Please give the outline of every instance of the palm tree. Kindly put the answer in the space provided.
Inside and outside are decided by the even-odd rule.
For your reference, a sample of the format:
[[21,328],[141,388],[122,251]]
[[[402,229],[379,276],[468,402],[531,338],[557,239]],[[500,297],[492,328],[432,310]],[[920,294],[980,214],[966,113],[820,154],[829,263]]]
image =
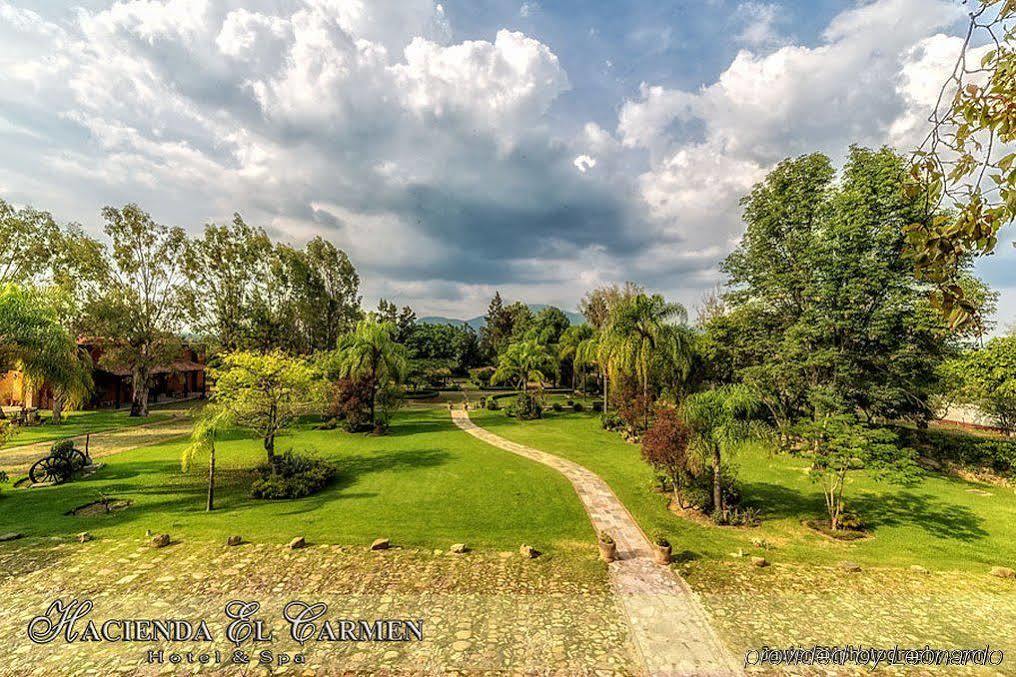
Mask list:
[[767,432],[767,426],[752,420],[760,408],[759,401],[751,390],[743,386],[726,386],[693,394],[685,398],[680,409],[682,419],[691,432],[691,445],[711,464],[713,475],[713,508],[719,515],[723,510],[721,469],[723,458],[732,453],[735,448],[746,441],[764,436]]
[[228,409],[209,404],[202,411],[196,421],[191,433],[190,444],[183,450],[181,460],[182,471],[187,472],[194,457],[199,453],[207,452],[209,456],[209,468],[206,510],[210,512],[214,509],[214,494],[216,455],[216,441],[221,435],[222,431],[229,427],[230,421]]
[[347,334],[340,338],[338,349],[338,364],[340,376],[357,379],[365,378],[369,380],[371,387],[370,415],[372,424],[377,428],[376,404],[379,391],[390,384],[400,384],[404,382],[408,371],[408,357],[406,348],[393,340],[398,328],[391,322],[379,322],[372,316],[359,322],[353,332]]
[[498,367],[491,379],[492,384],[514,382],[524,395],[528,391],[528,382],[533,379],[541,383],[558,370],[553,357],[544,345],[534,340],[512,343],[500,357]]
[[558,344],[558,357],[562,362],[570,361],[572,365],[572,390],[576,390],[578,374],[582,366],[578,360],[578,353],[582,343],[593,337],[594,333],[592,328],[586,324],[569,326],[562,334]]
[[[57,387],[73,388],[76,382],[84,380],[80,373],[76,346],[68,333],[58,322],[52,309],[37,296],[12,284],[0,289],[0,375],[15,369],[21,370],[29,380],[47,378]],[[0,408],[0,419],[4,415]]]
[[608,411],[609,405],[607,376],[605,367],[599,356],[600,337],[602,333],[598,332],[587,339],[581,342],[576,350],[575,363],[576,367],[580,368],[597,367],[604,394],[604,411]]
[[612,312],[600,344],[610,375],[622,373],[634,375],[641,385],[643,396],[648,399],[650,392],[650,378],[654,366],[664,361],[676,366],[682,377],[686,377],[690,369],[692,355],[691,342],[688,333],[677,324],[686,321],[687,313],[682,305],[666,302],[661,295],[638,294],[619,303]]

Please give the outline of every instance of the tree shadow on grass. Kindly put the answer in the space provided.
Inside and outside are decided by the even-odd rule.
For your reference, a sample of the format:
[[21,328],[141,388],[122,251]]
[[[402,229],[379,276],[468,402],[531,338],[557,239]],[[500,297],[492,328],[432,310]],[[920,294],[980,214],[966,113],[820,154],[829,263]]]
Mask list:
[[[981,526],[984,520],[967,507],[946,502],[925,494],[906,491],[877,494],[867,493],[845,497],[848,509],[856,511],[873,532],[880,527],[903,526],[915,526],[938,538],[971,541],[986,538],[988,534]],[[796,491],[780,485],[762,482],[742,483],[744,506],[760,509],[763,519],[777,519],[790,518],[798,520],[823,518],[827,513],[822,493]]]

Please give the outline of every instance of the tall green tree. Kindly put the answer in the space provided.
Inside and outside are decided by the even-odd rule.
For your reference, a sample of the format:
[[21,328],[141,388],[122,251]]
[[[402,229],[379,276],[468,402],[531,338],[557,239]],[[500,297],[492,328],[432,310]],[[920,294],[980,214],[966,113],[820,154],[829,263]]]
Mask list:
[[490,303],[485,318],[485,323],[481,331],[481,347],[492,357],[497,355],[506,348],[511,338],[513,323],[513,318],[505,307],[500,292],[496,292]]
[[93,324],[93,335],[99,337],[103,346],[102,362],[110,368],[126,367],[132,374],[132,391],[131,416],[147,416],[152,373],[155,368],[173,359],[180,350],[178,334],[184,317],[184,255],[186,240],[183,230],[158,224],[136,204],[129,204],[121,208],[107,207],[103,210],[104,230],[112,244],[107,259],[109,265],[99,272],[98,286],[103,293],[91,302],[88,314]]
[[563,367],[567,367],[571,374],[571,382],[573,390],[577,389],[579,374],[585,375],[584,362],[580,357],[580,350],[583,343],[594,336],[594,329],[588,324],[570,325],[562,334],[558,343],[558,357]]
[[958,401],[976,406],[999,428],[1011,436],[1016,435],[1016,334],[992,339],[982,348],[971,350],[949,363],[947,367],[955,376],[953,381],[957,386]]
[[370,416],[376,430],[380,430],[378,415],[378,400],[391,387],[397,387],[405,381],[408,370],[408,355],[405,347],[395,342],[396,326],[388,322],[379,322],[371,316],[357,324],[355,329],[340,340],[336,354],[338,375],[343,378],[367,379],[371,386]]
[[928,400],[936,390],[938,365],[955,351],[955,340],[928,302],[929,288],[916,280],[904,252],[903,226],[920,218],[924,207],[919,197],[904,192],[906,162],[889,149],[872,150],[853,147],[838,183],[828,157],[816,154],[782,162],[743,202],[747,230],[738,249],[723,263],[733,289],[725,297],[726,312],[710,320],[709,331],[724,337],[711,343],[719,358],[729,364],[732,377],[754,385],[785,433],[801,417],[814,417],[816,396],[837,401],[843,413],[861,412],[868,420],[909,418],[921,423],[934,415]]
[[53,241],[58,232],[58,228],[50,214],[27,207],[18,209],[0,198],[0,287],[10,284],[21,284],[32,281],[45,269],[51,257],[53,249]]
[[191,327],[207,337],[215,347],[227,352],[256,346],[257,323],[265,319],[258,309],[269,306],[270,285],[274,284],[271,261],[274,255],[272,243],[263,230],[247,225],[239,214],[235,214],[232,223],[223,225],[208,224],[200,237],[189,240],[185,250],[185,272],[188,283],[183,296]]

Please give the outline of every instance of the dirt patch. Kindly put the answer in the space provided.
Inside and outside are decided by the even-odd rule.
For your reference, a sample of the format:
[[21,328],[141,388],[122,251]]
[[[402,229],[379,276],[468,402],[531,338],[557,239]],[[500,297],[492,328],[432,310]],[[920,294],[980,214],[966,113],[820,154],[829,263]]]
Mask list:
[[869,533],[861,530],[845,529],[841,529],[833,531],[824,520],[805,520],[801,523],[809,529],[836,541],[855,541],[874,537]]
[[112,499],[95,501],[78,507],[66,513],[66,515],[80,517],[91,517],[123,511],[132,505],[132,501],[124,499],[117,499]]

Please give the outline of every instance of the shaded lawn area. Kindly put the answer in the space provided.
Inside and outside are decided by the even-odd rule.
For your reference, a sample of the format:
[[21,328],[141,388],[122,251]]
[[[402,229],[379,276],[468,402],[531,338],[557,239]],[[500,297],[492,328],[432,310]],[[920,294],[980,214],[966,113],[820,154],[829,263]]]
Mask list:
[[[168,407],[163,409],[153,409],[147,418],[130,417],[128,410],[112,411],[102,411],[94,410],[65,412],[64,419],[60,424],[52,424],[49,420],[52,412],[46,411],[41,413],[43,424],[25,427],[18,427],[3,448],[7,448],[73,437],[86,434],[119,429],[166,420],[171,415],[170,410],[178,407]],[[193,406],[193,401],[186,404]]]
[[758,528],[718,527],[677,516],[666,508],[666,498],[652,491],[653,473],[641,459],[639,448],[600,428],[598,414],[548,411],[544,420],[519,422],[501,412],[471,411],[474,422],[503,437],[572,459],[604,477],[650,537],[660,533],[668,537],[679,560],[724,559],[741,549],[750,554],[758,553],[751,540],[764,539],[774,548],[765,554],[771,561],[826,565],[849,559],[863,565],[900,567],[918,563],[930,569],[984,571],[991,565],[1013,566],[1016,556],[1016,490],[975,484],[937,474],[927,474],[918,485],[906,488],[876,482],[862,473],[851,474],[846,494],[849,506],[860,512],[874,536],[854,543],[835,542],[803,526],[801,520],[824,517],[825,507],[820,487],[808,480],[808,459],[770,453],[759,445],[747,445],[734,457],[746,504],[763,510],[763,525]]
[[[249,499],[250,468],[266,459],[260,442],[238,433],[218,444],[216,512],[204,512],[207,460],[199,457],[188,474],[181,474],[179,460],[185,441],[170,442],[104,458],[106,466],[94,475],[59,487],[4,491],[0,496],[0,532],[19,531],[28,536],[68,535],[87,530],[101,538],[140,538],[148,530],[170,533],[174,538],[222,540],[235,533],[249,540],[282,543],[302,534],[312,543],[367,544],[377,537],[391,537],[393,544],[447,549],[452,543],[463,542],[475,547],[515,550],[524,542],[542,550],[562,549],[577,543],[594,553],[594,532],[568,481],[550,469],[479,442],[455,428],[445,408],[404,410],[395,418],[391,434],[380,437],[314,430],[309,425],[279,438],[276,449],[309,451],[338,464],[340,477],[324,491],[300,500],[266,501]],[[135,502],[122,512],[85,518],[63,514],[96,499],[102,494]]]

